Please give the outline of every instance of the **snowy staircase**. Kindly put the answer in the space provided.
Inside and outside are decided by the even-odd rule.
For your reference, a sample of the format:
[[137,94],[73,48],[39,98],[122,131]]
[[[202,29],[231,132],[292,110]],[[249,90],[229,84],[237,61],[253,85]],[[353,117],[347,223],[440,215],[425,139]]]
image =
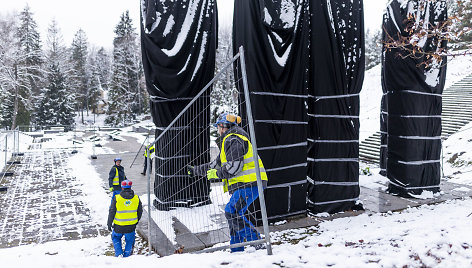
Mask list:
[[[442,108],[442,139],[444,140],[461,129],[463,126],[472,121],[472,74],[470,74],[444,91],[442,99],[443,103]],[[365,162],[379,164],[380,154],[380,132],[377,132],[372,135],[360,143],[359,148],[359,157],[360,161]]]

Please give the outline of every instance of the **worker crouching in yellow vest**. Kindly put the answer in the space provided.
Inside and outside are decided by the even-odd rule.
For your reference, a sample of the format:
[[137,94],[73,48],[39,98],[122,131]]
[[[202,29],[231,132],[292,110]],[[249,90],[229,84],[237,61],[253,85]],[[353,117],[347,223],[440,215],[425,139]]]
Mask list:
[[[229,244],[234,244],[261,239],[253,224],[249,221],[245,215],[249,207],[259,196],[257,185],[256,164],[253,159],[253,148],[248,135],[242,128],[237,125],[241,120],[239,116],[223,113],[219,117],[215,125],[218,129],[219,139],[216,141],[220,149],[220,153],[216,160],[210,163],[194,167],[188,166],[188,174],[191,176],[207,176],[208,180],[222,179],[224,192],[229,192],[231,197],[225,208],[225,215],[229,226],[231,239]],[[268,178],[261,159],[259,158],[258,164],[260,169],[260,173],[264,189],[267,185]],[[231,248],[231,252],[244,251],[244,247]]]
[[[138,196],[134,194],[134,192],[131,188],[132,182],[128,180],[124,180],[121,184],[122,191],[113,198],[108,217],[108,230],[113,232],[111,235],[115,251],[115,255],[116,257],[120,256],[127,257],[131,255],[134,247],[136,226],[140,219],[143,211],[141,202]],[[122,249],[122,237],[125,236],[125,250]]]

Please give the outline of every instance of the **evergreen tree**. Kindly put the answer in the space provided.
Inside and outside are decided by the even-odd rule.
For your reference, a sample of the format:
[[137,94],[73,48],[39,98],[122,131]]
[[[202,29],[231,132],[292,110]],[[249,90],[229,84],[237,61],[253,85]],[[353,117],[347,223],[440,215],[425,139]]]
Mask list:
[[381,31],[376,31],[372,33],[368,30],[367,29],[365,36],[365,56],[366,70],[368,70],[374,67],[379,64],[380,64],[381,61],[382,47],[381,41],[382,43],[382,35]]
[[100,48],[95,56],[96,67],[99,73],[100,83],[103,90],[107,90],[109,89],[109,85],[111,70],[111,62],[110,57],[107,51],[102,47],[103,48]]
[[137,35],[134,28],[128,10],[120,16],[120,20],[115,29],[113,57],[112,74],[111,83],[109,91],[108,106],[106,124],[122,125],[136,118],[137,115],[142,113],[146,110],[145,97],[145,90],[143,80],[143,71],[141,66],[139,50],[136,39]]
[[39,91],[39,82],[41,79],[41,72],[42,56],[39,33],[37,29],[38,28],[28,5],[27,5],[19,16],[19,25],[16,32],[15,45],[17,52],[12,56],[16,59],[13,62],[13,74],[16,84],[13,90],[14,94],[12,95],[13,113],[11,119],[11,128],[14,129],[18,125],[30,125],[32,107],[31,102],[31,96]]
[[64,73],[61,71],[58,63],[51,63],[48,69],[48,84],[46,88],[42,89],[41,96],[37,113],[37,123],[41,125],[61,125],[68,126],[70,129],[74,122],[74,109],[72,105],[73,101],[67,93],[66,88]]
[[94,114],[97,110],[98,104],[101,98],[103,90],[102,86],[100,68],[101,63],[97,59],[97,55],[91,52],[88,62],[89,67],[87,68],[90,72],[89,77],[90,77],[88,86],[89,90],[88,97],[88,102]]
[[71,62],[72,66],[71,81],[71,85],[76,94],[77,100],[77,105],[81,114],[82,118],[82,123],[84,123],[84,118],[83,113],[85,108],[88,114],[89,105],[88,104],[88,90],[89,78],[87,68],[87,39],[84,31],[81,28],[75,35],[72,43],[71,50]]
[[21,63],[26,66],[30,66],[29,73],[27,78],[30,86],[33,93],[37,93],[40,87],[39,81],[41,80],[42,76],[40,68],[43,62],[42,55],[40,36],[38,30],[38,26],[33,18],[33,14],[30,10],[29,6],[27,4],[24,9],[20,14],[20,25],[18,29],[19,44],[20,48],[24,53],[25,57]]
[[63,43],[62,36],[56,22],[54,20],[48,30],[47,42],[46,61],[48,74],[46,83],[46,87],[42,89],[40,94],[36,103],[35,123],[42,126],[49,125],[64,125],[70,128],[74,122],[74,94],[68,91],[66,73],[64,70],[68,69],[67,60],[67,51]]
[[[0,81],[4,97],[1,107],[4,113],[2,126],[14,128],[18,125],[29,125],[30,121],[30,113],[32,108],[31,101],[31,93],[35,86],[37,87],[40,79],[41,71],[41,55],[39,35],[36,29],[36,24],[32,18],[32,14],[27,6],[20,15],[15,17],[5,19],[1,21],[0,45]],[[15,18],[19,17],[19,21]]]
[[450,10],[449,13],[455,15],[457,19],[453,24],[451,30],[456,33],[460,33],[457,40],[453,40],[453,47],[461,48],[471,48],[472,38],[472,0],[463,0],[459,1],[449,1],[449,6]]

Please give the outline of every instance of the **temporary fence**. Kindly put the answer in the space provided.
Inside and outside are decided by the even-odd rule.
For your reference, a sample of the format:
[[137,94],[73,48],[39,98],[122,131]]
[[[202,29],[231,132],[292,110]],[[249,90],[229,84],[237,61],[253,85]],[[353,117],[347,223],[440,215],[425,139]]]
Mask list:
[[14,157],[18,155],[20,150],[19,151],[20,137],[20,133],[18,129],[14,129],[16,130],[12,130],[0,132],[0,148],[1,152],[0,157],[0,173],[0,190],[5,190],[7,189],[1,186],[4,180],[4,177],[11,173],[10,171],[11,167],[15,164]]
[[[272,254],[264,196],[263,184],[259,165],[255,164],[255,173],[257,177],[257,188],[251,188],[254,192],[247,194],[246,198],[231,195],[223,190],[224,179],[214,182],[207,179],[206,174],[199,173],[194,175],[188,173],[189,166],[197,168],[220,156],[217,143],[221,143],[221,139],[215,132],[216,128],[211,125],[211,111],[210,90],[217,90],[216,85],[225,79],[227,73],[233,71],[233,64],[236,71],[241,71],[241,79],[229,88],[226,85],[226,94],[231,94],[231,90],[236,91],[235,85],[242,82],[243,88],[235,101],[238,111],[227,111],[244,115],[239,126],[247,132],[248,148],[249,140],[253,150],[253,157],[245,160],[245,162],[259,162],[247,80],[243,46],[239,51],[222,69],[196,96],[188,99],[185,107],[165,129],[157,129],[156,138],[146,149],[155,144],[155,172],[153,180],[149,169],[147,169],[148,187],[148,239],[151,240],[151,218],[176,249],[185,247],[185,238],[190,232],[199,237],[209,238],[202,242],[206,248],[197,252],[205,252],[243,247],[249,245],[259,248],[264,244],[268,254]],[[257,230],[257,225],[262,225],[262,235]],[[233,206],[227,205],[230,201],[236,201]],[[150,187],[154,180],[154,188]],[[152,241],[148,241],[150,249]]]

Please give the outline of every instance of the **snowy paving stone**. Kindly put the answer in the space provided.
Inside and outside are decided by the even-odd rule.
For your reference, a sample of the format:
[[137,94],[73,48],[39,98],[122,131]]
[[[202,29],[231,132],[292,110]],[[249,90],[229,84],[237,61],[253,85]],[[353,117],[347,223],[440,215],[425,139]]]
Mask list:
[[22,159],[22,164],[15,166],[15,176],[6,181],[8,191],[0,195],[0,205],[6,209],[0,210],[0,247],[9,247],[33,243],[42,243],[61,239],[72,240],[96,236],[104,230],[90,216],[90,210],[84,202],[86,196],[81,187],[82,183],[72,176],[73,172],[67,165],[67,159],[71,156],[68,152],[57,150],[29,150]]

